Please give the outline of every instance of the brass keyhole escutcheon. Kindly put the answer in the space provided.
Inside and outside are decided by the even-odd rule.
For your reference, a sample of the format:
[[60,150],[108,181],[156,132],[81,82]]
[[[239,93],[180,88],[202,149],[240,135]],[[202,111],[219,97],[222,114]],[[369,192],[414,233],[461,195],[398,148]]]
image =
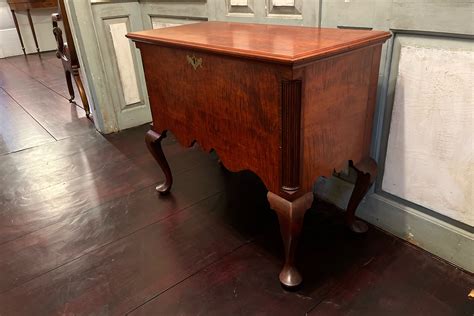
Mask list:
[[192,56],[187,55],[187,60],[190,65],[195,69],[193,70],[197,70],[198,67],[201,67],[202,69],[202,58],[198,58],[195,56],[194,55]]

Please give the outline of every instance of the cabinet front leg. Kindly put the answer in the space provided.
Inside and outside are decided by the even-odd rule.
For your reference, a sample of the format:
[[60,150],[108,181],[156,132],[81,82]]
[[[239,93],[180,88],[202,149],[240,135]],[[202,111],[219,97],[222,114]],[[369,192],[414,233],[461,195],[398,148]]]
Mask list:
[[295,257],[298,240],[300,234],[303,226],[304,214],[311,207],[313,200],[313,193],[310,192],[291,202],[271,192],[268,192],[267,197],[271,208],[277,213],[279,221],[281,234],[283,240],[285,255],[285,262],[282,270],[279,276],[280,282],[287,287],[297,287],[302,281],[302,277],[295,265]]
[[356,219],[355,215],[355,211],[373,183],[377,174],[377,164],[372,158],[368,158],[355,165],[350,160],[350,167],[356,171],[357,175],[357,179],[346,210],[346,224],[350,230],[356,233],[365,233],[368,229],[367,224],[360,220]]
[[150,129],[147,133],[145,138],[146,144],[150,152],[158,163],[162,170],[165,175],[165,182],[157,186],[156,189],[160,194],[166,194],[170,191],[173,181],[171,171],[168,163],[162,149],[161,142],[166,136],[166,131],[161,134],[161,135]]

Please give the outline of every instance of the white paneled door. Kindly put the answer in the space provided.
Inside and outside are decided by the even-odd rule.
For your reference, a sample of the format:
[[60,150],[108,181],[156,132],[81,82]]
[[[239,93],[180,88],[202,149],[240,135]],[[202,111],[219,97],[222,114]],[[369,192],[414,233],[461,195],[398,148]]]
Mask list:
[[[105,73],[107,78],[106,82],[110,92],[110,100],[108,105],[112,105],[115,118],[115,125],[117,130],[125,129],[151,121],[151,115],[141,61],[140,53],[125,35],[129,32],[143,30],[139,4],[131,2],[132,3],[102,4],[92,5],[92,12],[94,16],[96,30]],[[111,120],[114,118],[110,116],[105,119]]]

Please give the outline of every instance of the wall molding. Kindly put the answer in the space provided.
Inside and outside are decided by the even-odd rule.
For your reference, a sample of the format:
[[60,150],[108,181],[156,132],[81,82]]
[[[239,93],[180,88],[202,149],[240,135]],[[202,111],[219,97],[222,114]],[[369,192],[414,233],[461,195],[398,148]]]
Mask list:
[[[474,234],[408,206],[376,193],[372,193],[365,197],[357,210],[356,215],[362,219],[386,231],[459,267],[474,274]],[[345,209],[354,185],[335,176],[327,179],[320,178],[315,187],[315,193],[319,198],[335,205],[342,209]]]
[[474,234],[407,206],[377,194],[372,194],[367,197],[358,209],[358,216],[372,224],[425,250],[458,266],[474,274]]

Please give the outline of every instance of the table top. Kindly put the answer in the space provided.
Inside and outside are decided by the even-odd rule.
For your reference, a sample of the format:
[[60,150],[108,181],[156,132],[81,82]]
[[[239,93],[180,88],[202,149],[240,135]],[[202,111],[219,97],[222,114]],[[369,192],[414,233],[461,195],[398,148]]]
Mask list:
[[383,42],[391,36],[389,32],[378,31],[290,26],[225,22],[204,22],[198,23],[145,31],[128,33],[127,37],[135,41],[167,46],[176,46],[196,49],[269,61],[292,64],[330,56],[358,48]]

